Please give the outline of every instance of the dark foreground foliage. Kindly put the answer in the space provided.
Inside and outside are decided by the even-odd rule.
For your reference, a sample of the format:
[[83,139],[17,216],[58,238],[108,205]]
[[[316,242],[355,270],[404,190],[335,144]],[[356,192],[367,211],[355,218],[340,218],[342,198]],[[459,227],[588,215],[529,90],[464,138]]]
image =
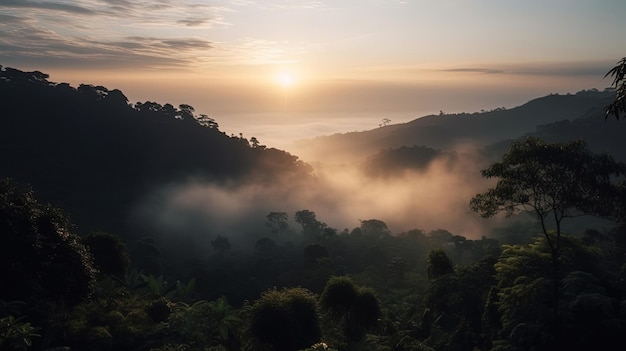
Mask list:
[[[425,233],[418,230],[386,236],[368,234],[367,227],[328,238],[322,229],[308,235],[322,254],[311,256],[310,246],[301,246],[299,255],[280,242],[273,252],[261,251],[256,255],[232,257],[216,250],[212,263],[217,270],[223,264],[249,267],[239,271],[234,289],[246,290],[251,299],[239,300],[240,292],[213,298],[207,287],[199,289],[197,275],[186,280],[146,274],[127,265],[126,249],[110,234],[96,233],[79,240],[60,210],[39,203],[33,191],[6,180],[1,182],[2,257],[12,259],[3,263],[0,314],[0,344],[3,350],[45,350],[60,346],[75,350],[475,350],[614,349],[626,329],[626,269],[623,258],[626,253],[626,229],[619,225],[608,231],[589,230],[581,237],[561,234],[558,277],[558,314],[554,314],[550,245],[555,233],[532,238],[527,244],[503,244],[491,239],[470,240],[444,231]],[[268,266],[280,265],[280,273],[263,278]],[[257,285],[251,287],[244,277],[257,277]],[[230,292],[214,280],[212,289]],[[279,284],[262,290],[264,280]],[[367,254],[376,247],[377,255]]]

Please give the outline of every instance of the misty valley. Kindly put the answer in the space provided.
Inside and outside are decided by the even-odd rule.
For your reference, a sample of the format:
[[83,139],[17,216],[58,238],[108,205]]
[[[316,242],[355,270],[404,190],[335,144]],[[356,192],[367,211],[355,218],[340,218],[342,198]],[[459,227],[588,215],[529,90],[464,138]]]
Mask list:
[[376,129],[297,140],[292,150],[280,150],[251,135],[222,132],[218,120],[185,104],[147,101],[131,103],[122,91],[97,85],[50,82],[46,73],[0,66],[0,350],[103,350],[354,351],[358,350],[411,351],[621,350],[626,324],[626,134],[623,75],[611,88],[542,96],[516,107],[463,113],[428,115],[400,125],[385,121]]

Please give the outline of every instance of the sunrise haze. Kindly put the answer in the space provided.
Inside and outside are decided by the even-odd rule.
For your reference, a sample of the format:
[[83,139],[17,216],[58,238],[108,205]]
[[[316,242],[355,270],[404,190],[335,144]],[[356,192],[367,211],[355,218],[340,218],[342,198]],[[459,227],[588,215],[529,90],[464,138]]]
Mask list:
[[0,65],[50,74],[50,81],[101,85],[122,90],[132,103],[147,100],[176,105],[186,103],[216,119],[222,132],[258,137],[264,145],[288,148],[291,140],[325,134],[376,128],[386,118],[397,124],[434,112],[469,112],[520,105],[531,99],[553,93],[568,93],[591,88],[603,89],[612,83],[603,76],[625,54],[626,2],[620,0],[584,1],[351,1],[170,1],[78,0],[34,1],[0,0]]

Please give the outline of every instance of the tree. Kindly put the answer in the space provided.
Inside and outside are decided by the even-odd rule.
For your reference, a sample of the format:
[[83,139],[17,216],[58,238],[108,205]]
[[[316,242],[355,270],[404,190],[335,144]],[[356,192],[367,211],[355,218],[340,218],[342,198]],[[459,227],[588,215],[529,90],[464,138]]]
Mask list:
[[[535,214],[540,222],[543,234],[554,249],[558,252],[558,239],[561,233],[561,224],[564,219],[585,215],[591,215],[607,218],[617,219],[620,215],[618,205],[622,189],[618,186],[617,179],[623,178],[626,173],[626,165],[605,154],[597,155],[592,153],[583,141],[574,141],[566,143],[546,143],[539,138],[529,137],[524,140],[513,142],[502,160],[481,171],[484,178],[499,178],[495,187],[472,198],[470,202],[471,209],[486,219],[504,211],[507,217],[523,211],[529,211]],[[553,222],[556,235],[556,242],[549,234],[548,222]]]
[[191,106],[187,104],[180,104],[179,107],[178,115],[175,117],[177,118],[185,120],[186,119],[195,119],[194,113],[195,109]]
[[252,148],[265,148],[265,145],[261,145],[259,141],[255,136],[251,137],[250,142]]
[[380,220],[376,219],[369,219],[360,221],[361,225],[360,224],[361,233],[366,236],[380,238],[385,237],[391,235],[386,223]]
[[[158,112],[164,110],[163,112],[166,112],[161,104],[155,102],[147,101],[143,103],[139,102],[138,102],[134,105],[135,109],[140,112]],[[171,108],[173,112],[173,106],[168,104]]]
[[287,223],[288,217],[287,212],[271,212],[265,217],[267,218],[266,225],[275,236],[278,236],[285,232],[289,228],[289,224]]
[[214,118],[207,116],[209,115],[204,114],[200,114],[196,119],[197,123],[205,127],[212,129],[218,129],[219,125]]
[[342,276],[340,277],[336,276],[331,278],[327,283],[320,297],[319,303],[323,311],[326,312],[331,322],[329,325],[339,325],[343,331],[343,335],[349,347],[361,341],[365,336],[366,332],[376,326],[382,314],[380,305],[380,301],[375,291],[369,288],[358,286],[348,277]]
[[615,100],[606,108],[605,115],[605,119],[612,115],[618,120],[619,120],[622,114],[626,114],[626,57],[623,57],[612,69],[608,71],[604,78],[611,76],[613,78],[612,87],[615,88],[616,94]]
[[624,190],[618,186],[616,180],[626,175],[626,165],[616,161],[607,154],[597,155],[592,153],[583,141],[574,141],[566,143],[546,143],[539,138],[529,137],[522,140],[513,142],[501,162],[496,162],[480,172],[485,178],[499,178],[495,187],[473,197],[470,202],[470,208],[485,218],[491,217],[503,211],[507,217],[523,211],[533,212],[540,222],[543,235],[550,249],[554,289],[554,313],[558,314],[558,263],[560,259],[562,227],[563,219],[586,215],[592,215],[607,218],[615,218],[619,216],[619,204],[624,195]]
[[301,210],[296,212],[294,217],[296,222],[302,226],[303,232],[306,235],[318,234],[320,230],[326,226],[323,223],[317,220],[315,212],[308,210]]
[[319,341],[321,335],[316,295],[304,288],[290,288],[290,289],[266,291],[253,305],[250,312],[249,329],[252,335],[262,343],[270,344],[277,351],[291,351],[303,349]]

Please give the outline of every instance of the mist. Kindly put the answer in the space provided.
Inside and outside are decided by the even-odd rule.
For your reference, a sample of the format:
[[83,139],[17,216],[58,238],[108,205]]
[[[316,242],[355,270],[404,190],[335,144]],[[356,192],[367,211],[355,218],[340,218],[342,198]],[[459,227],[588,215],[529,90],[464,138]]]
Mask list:
[[360,220],[377,219],[386,223],[393,235],[417,228],[425,232],[442,229],[474,240],[488,234],[491,228],[498,224],[497,220],[485,221],[469,210],[468,203],[472,196],[487,189],[490,183],[481,177],[479,172],[486,164],[476,149],[465,147],[454,151],[455,158],[440,156],[421,169],[405,169],[384,177],[373,176],[365,173],[362,162],[339,164],[326,164],[322,162],[314,164],[315,176],[313,180],[299,181],[285,179],[265,185],[251,180],[240,183],[220,184],[199,178],[191,178],[157,188],[137,206],[134,217],[144,229],[158,236],[168,249],[183,248],[197,257],[205,257],[213,252],[210,242],[218,236],[229,238],[233,250],[253,251],[256,241],[264,237],[276,239],[265,224],[269,212],[286,212],[289,217],[290,233],[282,240],[294,243],[302,240],[300,225],[294,221],[294,212],[305,209],[315,212],[317,219],[340,232],[360,227]]

